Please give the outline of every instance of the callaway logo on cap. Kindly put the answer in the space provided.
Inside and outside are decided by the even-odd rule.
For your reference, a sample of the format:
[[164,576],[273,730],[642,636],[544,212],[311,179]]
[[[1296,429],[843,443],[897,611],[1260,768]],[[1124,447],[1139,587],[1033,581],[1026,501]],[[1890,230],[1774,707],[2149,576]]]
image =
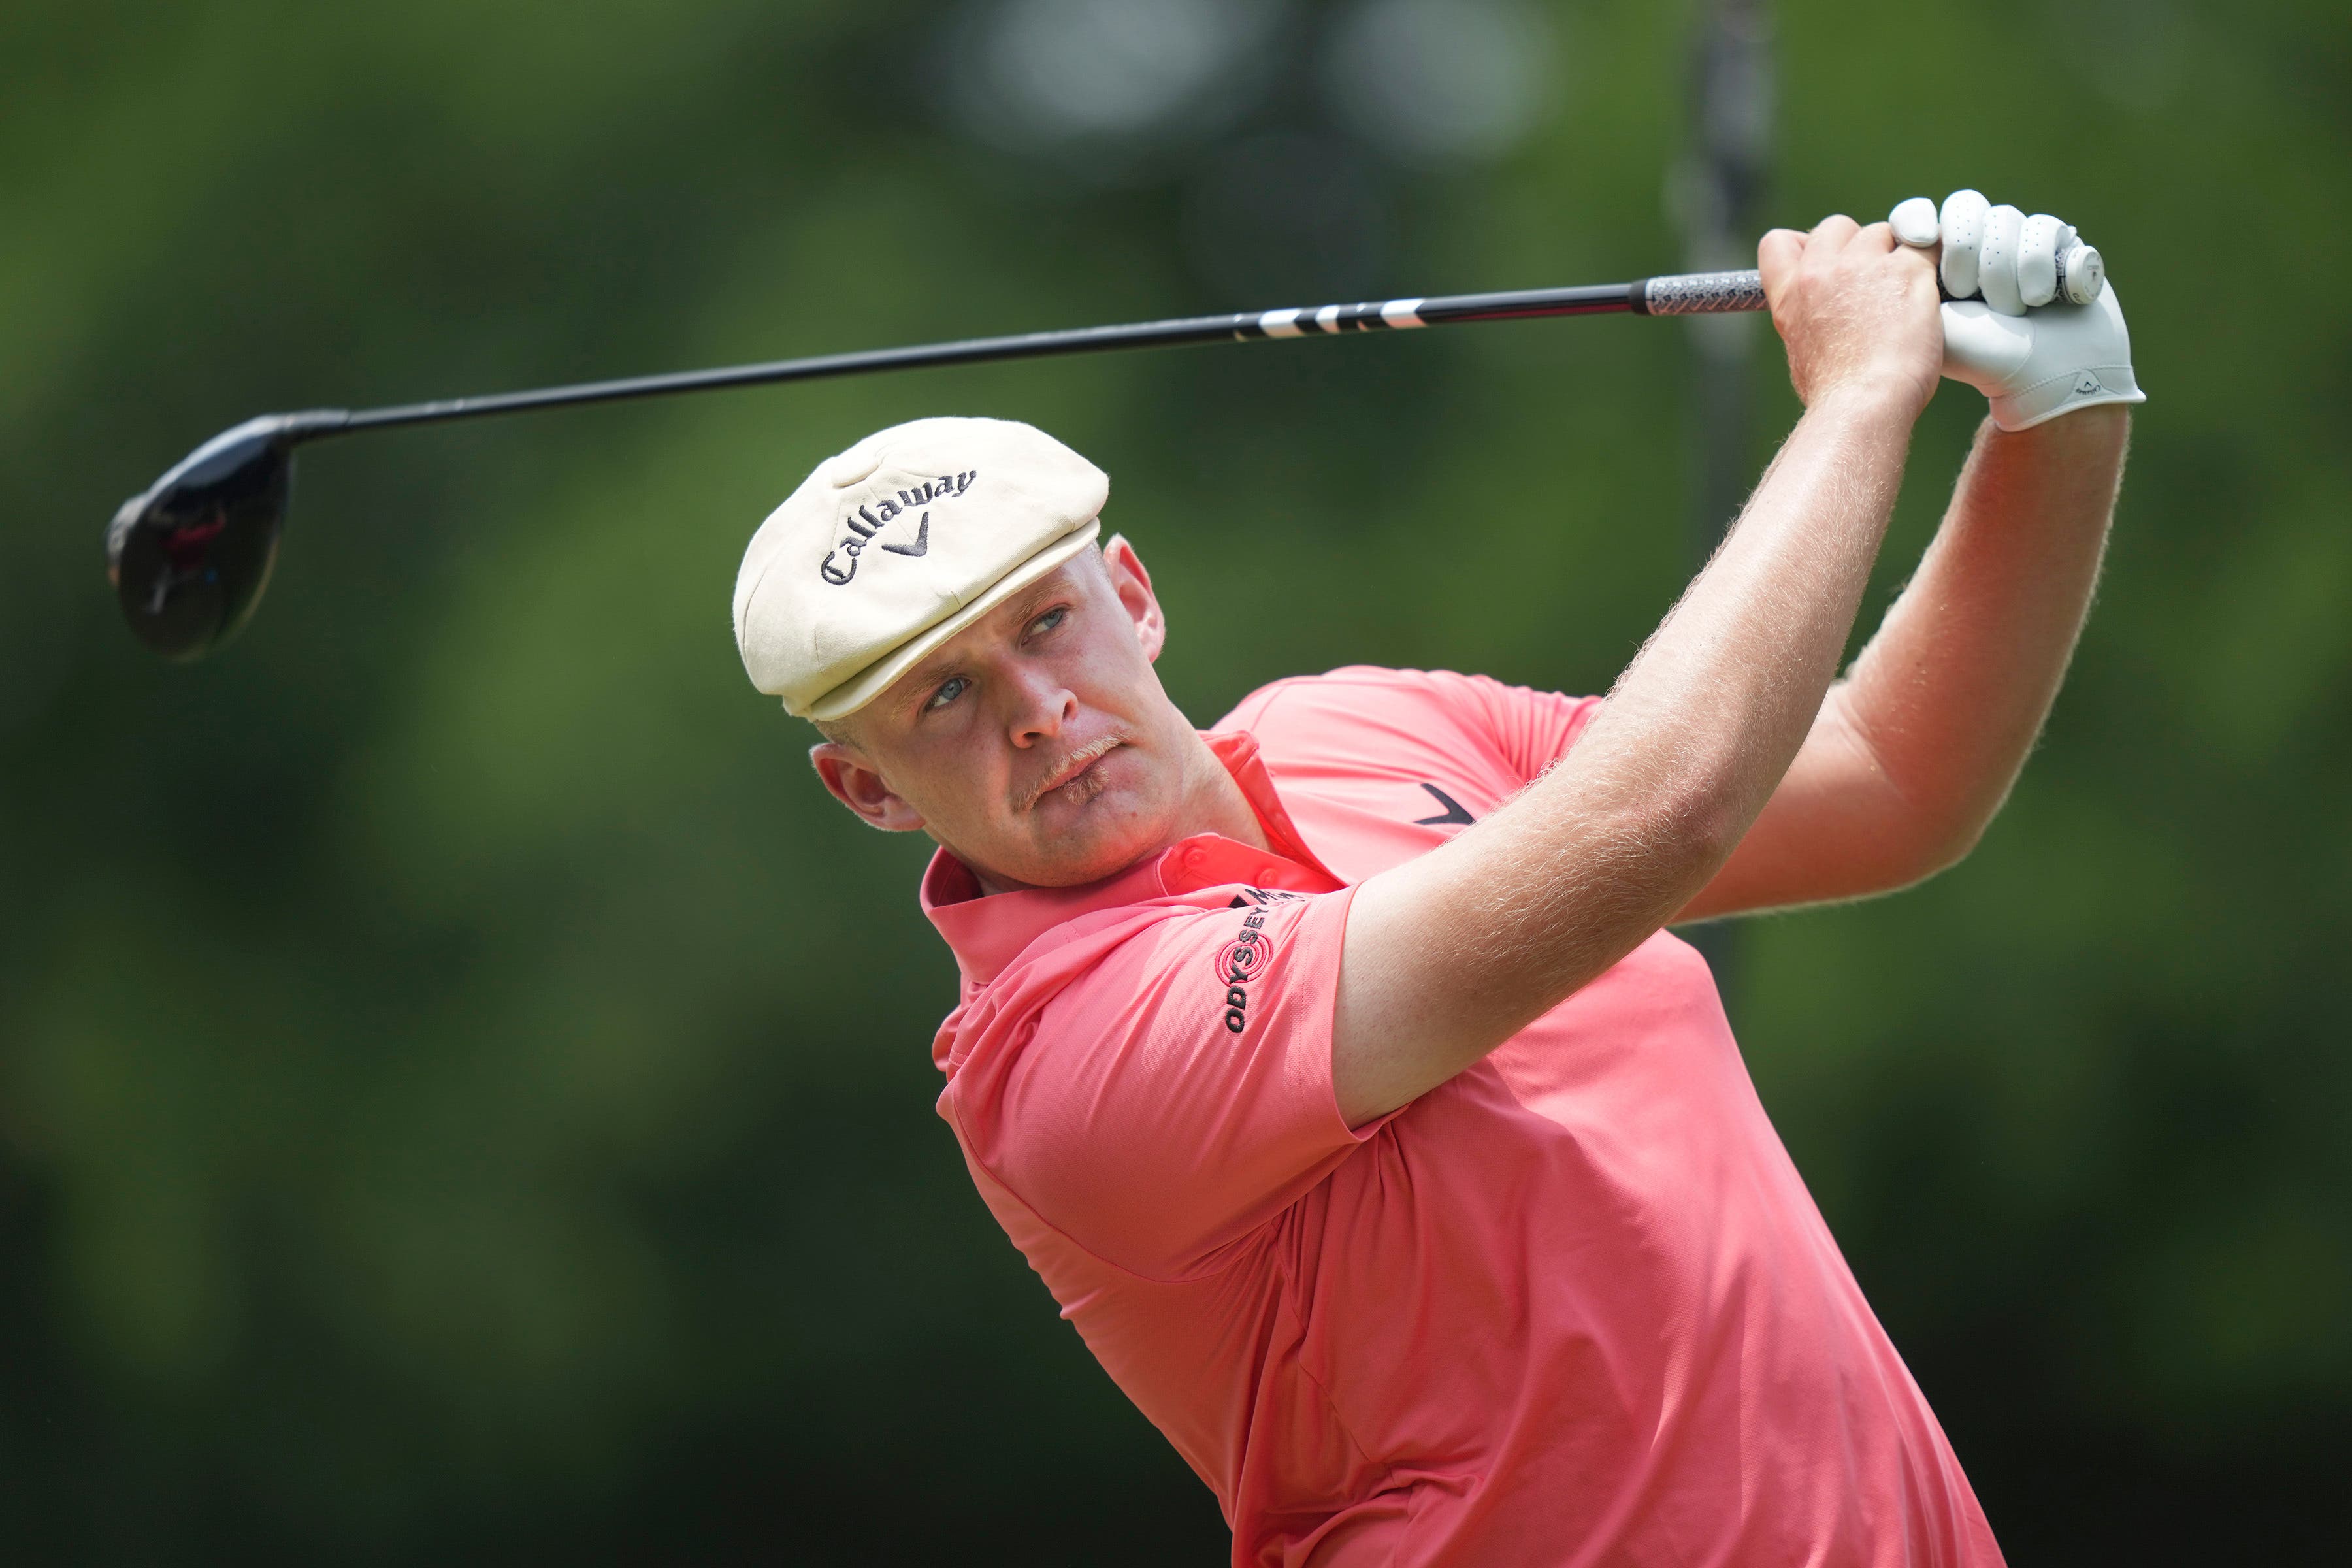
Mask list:
[[[946,476],[878,502],[878,512],[861,505],[846,522],[850,536],[820,564],[820,574],[827,582],[845,586],[855,578],[858,556],[896,514],[962,493],[978,476],[976,469],[959,475]],[[913,543],[882,543],[881,548],[887,552],[918,557],[928,553],[929,512],[923,511]],[[836,565],[835,555],[842,557],[845,563]]]
[[936,647],[1096,540],[1108,477],[1064,445],[1024,423],[939,416],[879,430],[822,465],[760,526],[746,550],[733,596],[736,643],[752,683],[800,717],[830,721],[857,710]]

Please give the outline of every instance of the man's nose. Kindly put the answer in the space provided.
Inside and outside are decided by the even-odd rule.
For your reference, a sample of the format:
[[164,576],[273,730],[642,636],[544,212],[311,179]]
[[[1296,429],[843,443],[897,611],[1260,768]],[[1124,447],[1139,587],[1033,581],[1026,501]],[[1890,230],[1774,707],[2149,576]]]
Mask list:
[[1013,684],[1014,708],[1009,728],[1013,745],[1025,748],[1042,740],[1051,740],[1076,717],[1077,705],[1075,695],[1051,678],[1038,673],[1018,680]]

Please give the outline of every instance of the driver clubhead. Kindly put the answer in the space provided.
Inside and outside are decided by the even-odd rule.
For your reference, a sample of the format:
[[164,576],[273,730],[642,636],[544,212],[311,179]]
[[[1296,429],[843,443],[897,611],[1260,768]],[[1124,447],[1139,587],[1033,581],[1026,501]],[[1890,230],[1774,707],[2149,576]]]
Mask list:
[[251,616],[272,568],[290,493],[292,446],[317,427],[306,416],[276,415],[250,420],[207,441],[119,510],[107,532],[109,572],[130,629],[146,646],[167,658],[184,660],[201,657],[226,640]]

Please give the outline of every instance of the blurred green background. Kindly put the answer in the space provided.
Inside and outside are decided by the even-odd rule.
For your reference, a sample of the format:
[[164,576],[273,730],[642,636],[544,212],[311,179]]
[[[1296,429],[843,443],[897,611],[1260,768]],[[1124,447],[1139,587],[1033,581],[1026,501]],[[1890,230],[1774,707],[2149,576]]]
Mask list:
[[[1603,689],[1689,571],[1691,323],[1606,320],[971,369],[491,422],[311,448],[270,601],[221,658],[167,668],[124,635],[100,572],[112,507],[205,436],[246,416],[1156,314],[1619,278],[1675,268],[1692,16],[1683,5],[1077,0],[317,4],[13,0],[0,21],[0,1554],[16,1563],[978,1560],[1211,1563],[1226,1550],[1213,1500],[1100,1373],[968,1186],[926,1053],[954,972],[913,899],[924,847],[858,829],[808,775],[801,730],[746,686],[729,638],[728,591],[750,530],[814,462],[884,422],[955,411],[1032,419],[1099,461],[1173,616],[1169,685],[1202,723],[1263,679],[1356,660],[1457,668],[1579,691]],[[2018,1563],[2327,1560],[2342,1550],[2352,1437],[2352,26],[2334,0],[2002,0],[1965,11],[1800,0],[1779,7],[1771,222],[1969,184],[2077,222],[2111,260],[2148,389],[2102,600],[2044,745],[1978,855],[1922,891],[1744,929],[1727,998],[1764,1099]],[[1982,404],[1948,385],[1923,426],[1882,587],[1890,594],[1921,550]],[[1795,415],[1767,337],[1753,465]]]

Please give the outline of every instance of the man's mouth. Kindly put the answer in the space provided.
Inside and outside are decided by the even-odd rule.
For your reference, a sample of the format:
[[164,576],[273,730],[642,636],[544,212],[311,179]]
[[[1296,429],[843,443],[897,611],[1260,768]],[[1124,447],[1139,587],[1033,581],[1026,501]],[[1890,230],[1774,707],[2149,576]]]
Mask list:
[[1059,791],[1070,790],[1074,795],[1080,792],[1072,788],[1088,776],[1100,760],[1125,742],[1119,736],[1112,735],[1102,738],[1074,752],[1061,763],[1032,794],[1023,809],[1032,810]]

